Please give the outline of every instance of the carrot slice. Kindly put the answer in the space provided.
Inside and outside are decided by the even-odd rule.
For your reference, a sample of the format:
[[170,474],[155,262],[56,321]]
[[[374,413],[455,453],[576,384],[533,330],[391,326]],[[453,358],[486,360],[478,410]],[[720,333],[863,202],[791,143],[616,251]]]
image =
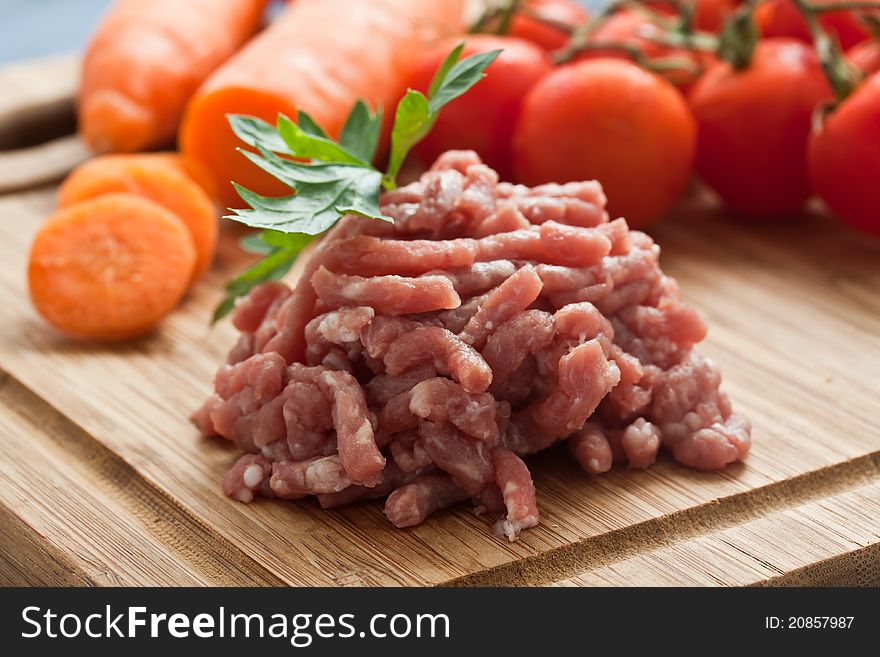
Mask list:
[[141,157],[158,160],[163,162],[185,174],[198,184],[212,201],[217,199],[217,187],[210,172],[203,165],[192,158],[177,152],[169,152],[144,153]]
[[229,112],[252,115],[274,123],[279,112],[295,119],[298,108],[307,111],[330,135],[337,137],[348,114],[357,99],[382,106],[388,119],[405,90],[415,54],[429,38],[462,31],[462,0],[432,0],[426,3],[409,0],[296,0],[275,21],[207,80],[189,103],[180,131],[181,150],[206,166],[214,174],[222,202],[231,207],[242,203],[228,182],[234,181],[265,195],[288,193],[286,188],[256,167],[234,149],[242,144],[230,131],[226,117]]
[[218,236],[218,222],[214,206],[203,190],[182,169],[182,164],[169,164],[167,158],[144,155],[106,155],[87,161],[75,169],[62,184],[59,189],[59,205],[63,207],[110,192],[125,192],[143,196],[160,204],[178,216],[191,232],[197,255],[193,281],[199,279],[209,268],[215,252]]
[[172,310],[186,292],[196,259],[192,238],[181,220],[157,203],[131,194],[113,193],[72,205],[57,212],[40,229],[31,248],[28,275],[31,298],[37,310],[49,323],[70,336],[106,340],[116,340],[138,336],[152,329],[162,317]]
[[202,81],[245,42],[259,26],[267,0],[117,0],[104,18],[85,55],[79,97],[80,132],[89,146],[99,152],[130,152],[156,146],[172,140],[187,101]]

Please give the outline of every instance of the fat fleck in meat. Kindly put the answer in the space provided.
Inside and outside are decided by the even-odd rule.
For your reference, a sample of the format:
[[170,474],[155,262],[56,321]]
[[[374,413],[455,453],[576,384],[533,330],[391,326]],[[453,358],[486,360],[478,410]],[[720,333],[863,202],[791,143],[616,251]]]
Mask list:
[[259,492],[265,496],[272,496],[272,491],[267,485],[272,472],[272,463],[262,455],[256,454],[246,454],[241,456],[223,478],[222,489],[225,494],[241,502],[248,503],[254,500],[255,493]]
[[436,511],[465,501],[503,538],[512,540],[539,521],[535,487],[524,457],[562,441],[583,471],[596,476],[615,467],[648,468],[664,448],[683,464],[712,471],[747,456],[751,426],[720,389],[721,377],[716,365],[693,350],[707,332],[699,315],[683,303],[677,284],[659,269],[660,249],[647,234],[630,230],[623,219],[608,220],[602,188],[594,181],[528,187],[503,182],[470,151],[443,154],[420,179],[383,195],[379,204],[394,224],[346,216],[315,246],[294,289],[276,281],[257,286],[236,307],[232,322],[241,334],[215,377],[214,391],[192,419],[202,433],[230,439],[244,452],[221,481],[225,494],[246,503],[258,495],[288,499],[315,496],[323,509],[384,498],[386,518],[396,527],[416,526]]

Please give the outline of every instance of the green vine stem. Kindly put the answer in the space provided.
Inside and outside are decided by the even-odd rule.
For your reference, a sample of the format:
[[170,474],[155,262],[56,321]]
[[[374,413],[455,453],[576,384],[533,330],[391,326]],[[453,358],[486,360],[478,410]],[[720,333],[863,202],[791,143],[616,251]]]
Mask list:
[[[822,26],[819,20],[819,14],[816,10],[816,6],[804,0],[792,0],[801,12],[807,23],[814,42],[814,46],[823,71],[831,87],[837,102],[841,101],[852,93],[860,80],[860,75],[847,61],[836,38],[832,38]],[[835,4],[836,9],[843,5]],[[871,5],[876,7],[877,3]]]
[[572,34],[576,28],[570,23],[551,18],[543,14],[541,10],[528,7],[523,7],[520,11],[521,14],[539,21],[544,24],[557,30],[568,34]]
[[808,2],[797,3],[800,7],[805,8],[806,11],[814,14],[835,11],[855,11],[869,9],[880,9],[880,1],[876,0],[852,0],[854,1],[839,2],[822,5],[819,5]]
[[747,67],[751,61],[755,49],[760,38],[760,34],[754,18],[754,12],[760,0],[747,0],[725,21],[719,34],[718,53],[720,58],[730,63],[735,70],[741,70]]
[[717,36],[708,32],[694,30],[687,34],[682,34],[677,31],[673,31],[663,32],[657,35],[643,35],[642,38],[652,43],[677,48],[706,53],[717,53],[719,46],[719,40]]
[[506,35],[510,30],[511,24],[514,16],[519,10],[523,0],[505,0],[500,11],[500,20],[495,32],[497,35]]
[[880,42],[880,16],[872,15],[862,15],[861,19],[873,36],[875,41]]
[[638,46],[628,43],[612,41],[591,41],[584,44],[578,48],[578,53],[590,51],[617,52],[626,56],[641,67],[653,72],[658,73],[675,71],[690,76],[698,74],[701,67],[691,60],[677,56],[649,58]]
[[569,40],[563,48],[553,53],[554,63],[561,64],[570,61],[580,52],[588,46],[590,36],[613,14],[629,4],[629,0],[613,0],[605,5],[597,14],[588,20],[581,23],[572,31]]

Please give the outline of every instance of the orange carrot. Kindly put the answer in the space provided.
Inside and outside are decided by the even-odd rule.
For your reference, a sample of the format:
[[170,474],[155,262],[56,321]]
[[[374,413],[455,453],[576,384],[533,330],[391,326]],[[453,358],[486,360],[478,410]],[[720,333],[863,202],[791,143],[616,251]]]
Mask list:
[[172,140],[187,101],[202,82],[249,38],[260,24],[266,0],[117,0],[104,19],[89,45],[85,56],[79,95],[80,132],[90,147],[99,152],[130,152],[157,146]]
[[126,192],[145,197],[163,206],[178,216],[191,232],[196,251],[196,262],[193,281],[202,276],[210,266],[216,247],[218,236],[218,222],[213,204],[201,188],[182,169],[182,164],[169,162],[167,156],[139,155],[105,155],[88,161],[76,168],[59,187],[59,206],[64,207],[111,192]]
[[113,193],[76,204],[60,210],[47,221],[38,233],[31,249],[28,272],[30,294],[36,309],[51,324],[72,337],[112,340],[134,337],[147,332],[177,304],[187,289],[195,262],[195,252],[189,232],[176,216],[155,202],[131,194]]
[[228,182],[232,180],[262,194],[279,194],[289,191],[245,159],[235,148],[242,145],[227,126],[226,114],[237,113],[256,116],[274,123],[279,112],[295,119],[298,108],[308,112],[325,131],[336,137],[357,98],[384,108],[387,118],[404,92],[414,55],[429,38],[462,30],[462,0],[296,0],[265,30],[207,80],[189,103],[181,128],[180,141],[182,151],[205,165],[214,173],[222,202],[233,207],[242,203]]

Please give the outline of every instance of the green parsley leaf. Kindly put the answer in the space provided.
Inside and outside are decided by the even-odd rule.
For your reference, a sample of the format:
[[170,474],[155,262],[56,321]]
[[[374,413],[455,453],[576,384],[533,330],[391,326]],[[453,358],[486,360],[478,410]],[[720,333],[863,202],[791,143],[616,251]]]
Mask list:
[[391,153],[389,159],[387,171],[382,181],[386,189],[393,189],[400,169],[409,151],[416,144],[428,133],[433,125],[433,119],[430,112],[428,99],[420,92],[410,89],[398,104],[391,136]]
[[445,73],[442,77],[436,76],[431,85],[434,90],[430,95],[429,105],[432,114],[436,115],[444,105],[465,93],[485,76],[484,71],[498,56],[502,50],[494,50],[488,52],[476,54],[457,62],[445,71],[441,68],[438,73]]
[[428,97],[436,95],[439,86],[448,75],[450,70],[459,60],[465,44],[462,40],[447,56],[439,68],[434,75],[428,89]]
[[247,145],[255,148],[259,146],[277,153],[292,154],[276,128],[270,124],[256,117],[230,114],[227,119],[234,134]]
[[266,255],[272,252],[273,247],[262,240],[262,234],[267,231],[261,231],[244,237],[239,242],[240,248],[247,253],[258,255]]
[[285,249],[298,252],[313,240],[314,236],[297,233],[286,233],[270,230],[265,230],[247,236],[241,239],[240,246],[246,252],[258,255],[265,255],[280,249]]
[[265,197],[233,184],[250,209],[232,209],[233,215],[226,217],[253,227],[270,229],[287,233],[302,233],[317,235],[329,229],[343,214],[354,214],[391,222],[391,218],[382,214],[378,204],[382,174],[374,169],[350,164],[328,163],[302,163],[286,160],[260,147],[260,154],[244,152],[249,159],[276,178],[296,191],[293,195],[282,197]]
[[297,123],[305,133],[318,137],[327,137],[327,135],[321,127],[316,123],[312,117],[303,110],[299,110],[297,114]]
[[381,128],[382,112],[380,107],[374,114],[363,101],[358,100],[352,109],[342,129],[340,137],[340,144],[352,153],[357,155],[367,162],[371,162],[374,158],[379,139]]
[[398,105],[392,130],[391,151],[387,170],[382,182],[385,189],[393,189],[400,169],[410,150],[430,132],[442,107],[463,94],[485,76],[483,72],[497,57],[501,51],[496,50],[471,56],[458,61],[464,46],[462,41],[446,58],[433,78],[428,90],[428,96],[410,89]]
[[283,114],[278,116],[277,130],[292,154],[296,157],[324,162],[335,162],[355,164],[366,167],[371,166],[361,158],[327,137],[316,136],[307,132]]

